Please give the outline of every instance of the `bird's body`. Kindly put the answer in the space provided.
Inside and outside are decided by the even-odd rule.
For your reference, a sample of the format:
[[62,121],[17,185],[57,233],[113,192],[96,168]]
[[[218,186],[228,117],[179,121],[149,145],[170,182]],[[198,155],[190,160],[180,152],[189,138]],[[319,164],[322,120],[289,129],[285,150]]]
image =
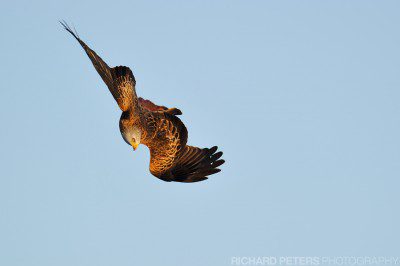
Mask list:
[[104,81],[118,104],[122,112],[119,124],[121,134],[124,140],[135,149],[141,144],[147,146],[150,151],[150,172],[155,176],[165,181],[188,182],[197,182],[207,179],[207,176],[221,171],[217,167],[223,164],[224,160],[220,159],[222,152],[217,152],[217,147],[207,148],[199,148],[186,145],[188,137],[188,133],[184,124],[177,116],[183,114],[178,108],[169,108],[157,105],[148,100],[137,97],[135,88],[136,82],[132,72],[128,67],[122,66],[111,68],[70,29],[67,24],[62,22],[65,29],[72,34],[81,45],[89,57],[97,71]]
[[126,142],[131,145],[129,141],[133,138],[149,148],[151,153],[150,172],[157,177],[162,177],[166,170],[171,168],[176,161],[180,158],[187,141],[187,131],[184,125],[179,118],[166,112],[158,111],[155,112],[144,109],[139,116],[135,116],[132,112],[128,111],[122,113],[120,120],[120,130],[123,137]]

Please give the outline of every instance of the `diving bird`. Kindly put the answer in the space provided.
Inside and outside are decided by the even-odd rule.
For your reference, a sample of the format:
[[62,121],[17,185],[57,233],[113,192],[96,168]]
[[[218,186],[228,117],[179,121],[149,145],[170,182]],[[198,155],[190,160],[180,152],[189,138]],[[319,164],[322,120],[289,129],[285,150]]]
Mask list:
[[223,153],[217,150],[217,146],[210,148],[200,148],[187,145],[188,132],[184,124],[177,116],[183,114],[178,108],[168,108],[164,106],[159,106],[148,100],[137,97],[135,87],[136,83],[135,78],[130,68],[125,66],[118,66],[111,68],[90,48],[82,41],[76,31],[72,30],[67,23],[59,21],[62,25],[80,44],[90,59],[98,73],[107,86],[122,112],[119,123],[120,132],[125,142],[131,145],[135,151],[140,143],[148,147],[150,151],[150,164],[149,168],[152,175],[164,181],[186,182],[188,183],[206,180],[208,176],[216,173],[220,171],[219,167],[225,162],[221,157]]

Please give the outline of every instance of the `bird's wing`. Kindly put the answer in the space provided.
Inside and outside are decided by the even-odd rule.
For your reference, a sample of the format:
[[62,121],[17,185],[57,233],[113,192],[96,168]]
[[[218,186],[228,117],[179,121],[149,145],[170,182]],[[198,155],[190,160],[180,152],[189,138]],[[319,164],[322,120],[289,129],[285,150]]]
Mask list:
[[145,114],[151,114],[151,117],[146,117],[147,126],[148,132],[154,132],[150,142],[145,144],[149,147],[150,153],[150,172],[155,176],[159,178],[170,169],[171,169],[179,156],[182,153],[187,141],[187,129],[178,117],[165,112],[145,112]]
[[186,145],[187,137],[187,131],[180,119],[175,116],[167,114],[160,114],[159,117],[161,117],[157,124],[157,132],[152,142],[149,146],[150,152],[150,172],[155,176],[165,181],[186,182],[196,182],[204,180],[209,176],[221,170],[217,168],[226,161],[220,159],[223,153],[217,151],[217,147],[207,148],[199,148]]
[[76,32],[75,32],[64,22],[60,22],[65,29],[78,41],[90,59],[98,73],[101,77],[109,89],[114,98],[117,102],[122,111],[126,111],[129,107],[132,101],[136,96],[135,90],[135,86],[136,82],[131,70],[127,67],[117,67],[111,68],[89,47],[80,39]]
[[205,180],[211,175],[220,172],[219,166],[226,162],[222,159],[220,159],[223,153],[222,151],[217,152],[217,146],[210,148],[201,148],[190,146],[186,146],[182,154],[176,163],[173,168],[172,167],[167,175],[166,173],[166,178],[173,179],[169,181],[184,182],[197,182]]

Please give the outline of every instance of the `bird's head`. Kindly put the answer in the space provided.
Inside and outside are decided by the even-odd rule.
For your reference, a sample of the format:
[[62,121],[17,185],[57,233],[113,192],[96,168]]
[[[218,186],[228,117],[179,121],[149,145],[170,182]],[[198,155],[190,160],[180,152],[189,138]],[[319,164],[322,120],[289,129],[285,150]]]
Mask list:
[[142,133],[139,127],[135,126],[130,126],[128,127],[123,127],[121,128],[121,132],[122,136],[126,143],[132,146],[135,151],[141,142],[141,137]]

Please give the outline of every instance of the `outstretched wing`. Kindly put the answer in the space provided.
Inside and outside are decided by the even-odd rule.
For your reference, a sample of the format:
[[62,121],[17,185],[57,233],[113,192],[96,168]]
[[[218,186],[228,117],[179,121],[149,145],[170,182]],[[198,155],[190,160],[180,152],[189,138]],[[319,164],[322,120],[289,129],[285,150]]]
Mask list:
[[222,151],[217,152],[217,146],[210,148],[201,148],[190,146],[186,146],[182,154],[174,166],[169,172],[168,175],[170,181],[183,182],[196,182],[206,180],[210,174],[211,175],[220,172],[219,166],[226,162],[222,159],[220,159],[223,153]]
[[[101,77],[109,89],[114,98],[117,102],[121,110],[125,111],[129,108],[132,99],[136,98],[135,87],[136,82],[131,70],[127,67],[119,67],[111,68],[91,49],[80,39],[76,32],[75,32],[69,27],[67,23],[59,21],[62,25],[80,44],[90,59],[98,73]],[[121,78],[122,76],[127,78]]]

